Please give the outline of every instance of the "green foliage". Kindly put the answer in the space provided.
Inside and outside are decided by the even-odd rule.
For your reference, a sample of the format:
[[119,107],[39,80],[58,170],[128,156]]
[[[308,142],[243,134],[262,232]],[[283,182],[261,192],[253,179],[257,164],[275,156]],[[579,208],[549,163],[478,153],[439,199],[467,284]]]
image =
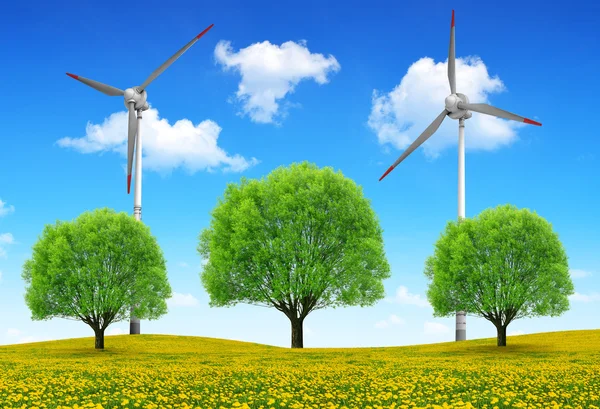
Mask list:
[[460,222],[449,222],[444,232],[436,243],[434,255],[426,260],[425,275],[431,280],[427,296],[434,309],[434,315],[441,317],[452,315],[457,311],[465,311],[470,314],[488,319],[496,325],[505,327],[512,321],[519,318],[541,316],[558,316],[569,309],[568,296],[574,293],[574,287],[570,278],[566,254],[557,234],[553,232],[551,224],[534,212],[509,205],[505,205],[484,211],[475,219],[464,219]]
[[167,278],[165,262],[160,247],[147,226],[123,212],[117,213],[109,209],[100,209],[92,212],[85,212],[72,222],[57,221],[55,225],[46,225],[41,236],[34,245],[32,257],[23,266],[22,277],[27,284],[25,298],[34,320],[45,320],[57,317],[80,320],[97,329],[103,330],[112,322],[122,321],[129,318],[131,305],[136,305],[134,315],[142,319],[156,319],[167,312],[166,299],[172,295]]
[[230,183],[213,211],[210,227],[200,233],[198,251],[207,262],[201,274],[201,280],[210,297],[210,306],[232,306],[239,302],[274,307],[283,312],[291,319],[303,319],[310,311],[330,306],[371,305],[384,296],[382,280],[390,276],[388,263],[385,257],[381,229],[369,201],[363,196],[361,188],[348,178],[328,167],[320,169],[315,165],[304,162],[287,168],[281,167],[259,181],[242,178],[240,185]]

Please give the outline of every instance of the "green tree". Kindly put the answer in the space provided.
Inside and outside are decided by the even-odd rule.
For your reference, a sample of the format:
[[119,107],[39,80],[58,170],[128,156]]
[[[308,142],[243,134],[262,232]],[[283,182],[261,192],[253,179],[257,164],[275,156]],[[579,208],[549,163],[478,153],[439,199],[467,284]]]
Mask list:
[[574,287],[570,277],[566,253],[550,223],[535,213],[508,204],[484,211],[474,219],[464,219],[459,222],[449,222],[435,246],[434,254],[427,259],[424,272],[430,281],[427,296],[434,309],[434,316],[443,317],[452,315],[457,311],[465,311],[469,314],[489,320],[497,329],[497,346],[506,346],[506,328],[513,321],[522,317],[557,316],[568,310],[569,306],[568,296],[574,293]]
[[291,320],[291,348],[303,348],[303,321],[310,312],[327,307],[348,306],[369,306],[385,296],[382,280],[390,276],[388,263],[385,257],[381,228],[368,200],[363,196],[361,188],[348,178],[328,167],[319,169],[315,164],[304,163],[278,168],[261,181],[242,179],[240,184],[229,184],[214,210],[210,226],[200,234],[198,251],[207,262],[201,274],[201,282],[210,296],[210,306],[232,306],[239,302],[274,308],[282,312]]
[[25,300],[32,313],[32,320],[47,320],[56,317],[83,321],[95,331],[95,349],[104,349],[104,331],[111,323],[129,319],[131,305],[135,305],[134,316],[144,319],[156,319],[167,312],[166,299],[171,296],[171,290],[167,277],[165,263],[160,247],[147,226],[123,212],[117,213],[109,209],[99,209],[92,212],[85,212],[72,222],[57,221],[55,225],[46,225],[41,236],[34,245],[32,257],[23,266],[22,278],[27,282]]

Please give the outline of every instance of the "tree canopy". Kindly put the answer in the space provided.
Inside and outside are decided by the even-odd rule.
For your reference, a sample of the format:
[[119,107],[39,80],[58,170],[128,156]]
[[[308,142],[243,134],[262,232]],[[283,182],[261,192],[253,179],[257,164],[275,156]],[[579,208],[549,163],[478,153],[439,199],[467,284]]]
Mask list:
[[133,315],[143,319],[156,319],[167,312],[166,299],[171,296],[171,290],[167,277],[165,262],[160,247],[147,226],[125,213],[119,213],[105,208],[82,214],[73,221],[58,221],[53,225],[46,225],[41,236],[34,245],[32,257],[23,266],[22,277],[26,283],[25,301],[30,309],[34,320],[45,320],[57,317],[82,321],[92,327],[96,335],[96,348],[104,349],[104,331],[111,323],[129,319],[131,306],[135,306]]
[[303,347],[302,322],[311,311],[328,307],[349,306],[369,306],[385,296],[382,280],[390,276],[389,265],[385,257],[381,228],[369,201],[363,196],[362,189],[353,181],[327,167],[319,169],[315,164],[304,163],[278,168],[261,180],[242,179],[240,184],[229,184],[214,210],[210,226],[200,233],[198,252],[207,261],[201,274],[201,282],[210,296],[210,306],[228,306],[243,303],[272,307],[282,312],[290,319],[292,327],[292,347]]
[[506,327],[513,321],[520,318],[542,316],[558,316],[569,309],[568,297],[575,291],[570,277],[566,253],[557,235],[553,230],[551,224],[534,212],[508,205],[485,210],[475,218],[448,223],[445,230],[435,245],[435,252],[426,261],[425,274],[430,281],[427,297],[434,309],[434,316],[442,317],[451,315],[458,311],[465,311],[469,314],[487,319],[497,327],[499,346],[506,346]]

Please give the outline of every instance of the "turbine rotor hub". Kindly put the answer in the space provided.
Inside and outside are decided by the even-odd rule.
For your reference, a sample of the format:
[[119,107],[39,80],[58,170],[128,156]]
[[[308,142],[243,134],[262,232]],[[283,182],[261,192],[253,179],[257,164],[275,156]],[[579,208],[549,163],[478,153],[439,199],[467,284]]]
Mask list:
[[445,107],[449,112],[449,117],[453,119],[468,119],[473,115],[467,110],[461,109],[457,106],[460,102],[469,104],[469,100],[467,96],[461,93],[456,93],[448,96],[445,100]]
[[134,102],[135,104],[134,109],[143,111],[149,108],[147,101],[147,92],[144,90],[140,91],[139,87],[134,87],[132,88],[127,88],[124,93],[124,102],[125,106],[129,109],[129,103]]

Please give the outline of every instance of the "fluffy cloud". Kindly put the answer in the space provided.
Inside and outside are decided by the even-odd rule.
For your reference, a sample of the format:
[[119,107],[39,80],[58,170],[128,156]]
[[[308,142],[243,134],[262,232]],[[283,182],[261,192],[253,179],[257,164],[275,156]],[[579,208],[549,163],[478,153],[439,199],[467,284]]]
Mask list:
[[169,306],[198,306],[199,302],[193,295],[189,294],[173,293],[172,297],[166,301]]
[[6,205],[8,204],[0,199],[0,217],[4,216],[11,213],[15,210],[14,206],[10,205]]
[[429,307],[430,305],[428,301],[421,298],[421,296],[417,294],[413,294],[409,293],[407,287],[403,286],[399,286],[396,292],[395,297],[387,297],[386,301],[394,303],[413,305],[420,307]]
[[333,55],[325,57],[321,54],[311,53],[306,46],[306,41],[295,42],[289,41],[280,45],[272,44],[268,41],[253,44],[236,52],[228,41],[220,41],[215,48],[215,60],[222,65],[225,70],[232,69],[239,71],[242,77],[236,95],[237,100],[242,104],[241,115],[248,115],[252,121],[259,123],[271,123],[276,122],[275,118],[285,116],[285,112],[281,111],[278,101],[282,101],[288,93],[293,93],[295,86],[303,79],[313,79],[319,84],[324,84],[328,82],[327,74],[339,71],[341,67]]
[[401,325],[405,323],[404,319],[403,319],[399,317],[394,314],[393,314],[388,317],[388,319],[380,321],[375,324],[375,328],[381,328],[379,329],[387,328],[392,325]]
[[[188,119],[179,120],[171,125],[166,119],[160,118],[157,109],[151,108],[144,112],[141,129],[143,141],[143,168],[163,173],[168,173],[177,167],[182,167],[192,174],[200,170],[211,170],[223,166],[223,171],[240,172],[260,162],[255,158],[248,160],[237,154],[230,157],[217,143],[222,128],[212,120],[205,120],[195,125]],[[128,115],[126,111],[111,114],[102,124],[88,123],[86,127],[86,136],[79,138],[66,137],[56,141],[58,145],[65,148],[71,148],[83,153],[93,153],[111,151],[120,153],[123,157],[127,158],[127,139]]]
[[600,301],[600,293],[598,293],[594,292],[588,295],[576,292],[570,296],[569,295],[569,299],[572,301],[579,302],[583,302],[587,303],[591,302]]
[[445,334],[450,332],[450,328],[443,324],[434,322],[425,322],[424,325],[424,334],[429,335],[438,335]]
[[2,233],[4,234],[0,234],[0,258],[4,258],[7,256],[6,251],[3,246],[4,245],[8,244],[9,245],[14,243],[14,238],[12,234],[10,233]]
[[[398,86],[388,93],[383,94],[373,91],[372,110],[367,123],[376,134],[381,145],[390,144],[399,150],[403,150],[419,136],[444,109],[444,100],[450,93],[447,75],[447,62],[435,63],[433,59],[425,57],[412,64]],[[524,125],[517,122],[505,120],[473,112],[473,117],[466,121],[465,140],[466,149],[492,150],[498,147],[508,145],[518,138],[516,130]],[[472,103],[489,103],[488,95],[502,91],[506,88],[498,77],[490,77],[483,61],[475,57],[456,59],[456,79],[458,92],[465,94]],[[427,156],[431,158],[438,156],[441,151],[450,146],[457,144],[458,134],[458,122],[447,117],[435,134],[422,145]],[[512,110],[502,106],[498,108]]]
[[575,279],[579,278],[583,278],[591,276],[592,274],[591,272],[577,269],[571,269],[570,272],[571,278],[575,278]]
[[515,336],[524,335],[525,333],[523,331],[519,330],[514,330],[516,331],[512,331],[507,334],[509,336]]

